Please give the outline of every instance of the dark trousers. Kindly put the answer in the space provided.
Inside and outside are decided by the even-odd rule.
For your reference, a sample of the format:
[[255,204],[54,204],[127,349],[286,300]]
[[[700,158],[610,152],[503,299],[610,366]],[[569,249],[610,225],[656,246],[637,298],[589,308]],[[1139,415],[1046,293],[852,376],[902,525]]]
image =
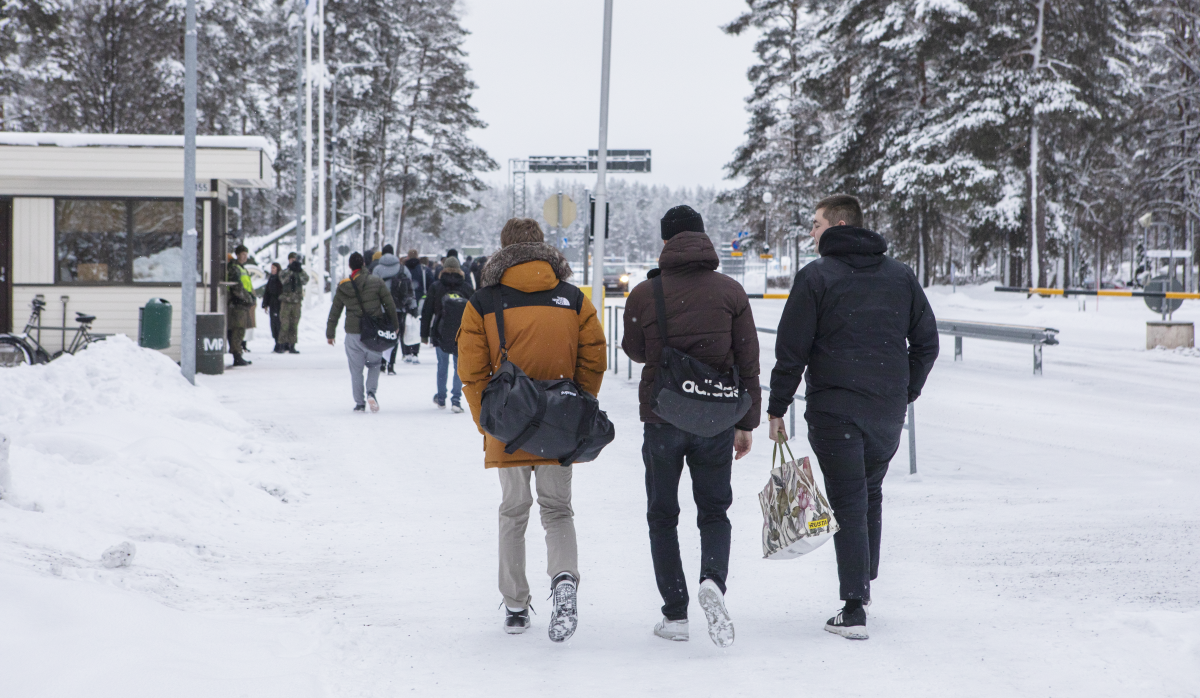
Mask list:
[[870,599],[870,581],[878,577],[882,516],[882,483],[890,461],[900,445],[904,416],[864,418],[810,411],[805,414],[809,441],[824,476],[826,492],[840,529],[834,536],[841,599]]
[[658,587],[664,602],[661,613],[670,620],[686,619],[689,597],[680,555],[677,528],[679,513],[678,486],[686,458],[693,486],[693,495],[698,511],[697,522],[701,538],[701,580],[712,579],[724,594],[730,553],[731,525],[726,513],[732,502],[731,476],[734,427],[714,437],[705,438],[688,433],[668,424],[644,424],[643,458],[646,468],[645,480],[648,500],[647,515],[653,563]]
[[269,310],[270,326],[273,339],[278,343],[281,326],[281,318],[279,308],[270,308]]

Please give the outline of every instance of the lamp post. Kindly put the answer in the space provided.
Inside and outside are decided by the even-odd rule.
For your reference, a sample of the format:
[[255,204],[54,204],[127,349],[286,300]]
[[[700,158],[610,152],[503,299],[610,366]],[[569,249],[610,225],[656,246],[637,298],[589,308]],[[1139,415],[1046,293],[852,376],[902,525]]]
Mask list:
[[770,205],[773,200],[773,194],[769,191],[765,191],[762,196],[762,200],[765,205],[764,222],[764,235],[763,250],[764,270],[764,295],[769,292],[769,268],[770,260],[768,256],[770,251],[769,240],[769,225]]
[[598,311],[603,307],[604,291],[604,269],[605,241],[603,233],[607,228],[607,192],[606,188],[608,117],[611,51],[612,17],[613,0],[605,0],[604,6],[600,114],[597,172],[598,176],[595,197],[596,212],[593,235],[594,241],[594,252],[592,286],[592,300]]
[[181,369],[184,378],[194,385],[195,381],[196,341],[196,259],[198,238],[196,228],[196,162],[197,40],[195,0],[188,0],[186,5],[185,34],[185,83],[184,106],[185,115],[184,136],[184,180],[183,227],[181,265]]

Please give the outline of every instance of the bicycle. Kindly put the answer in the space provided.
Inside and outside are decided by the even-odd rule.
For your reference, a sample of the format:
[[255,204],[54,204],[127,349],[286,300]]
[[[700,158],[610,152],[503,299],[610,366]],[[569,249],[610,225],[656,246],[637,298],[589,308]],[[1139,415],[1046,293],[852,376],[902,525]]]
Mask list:
[[[41,314],[47,305],[41,296],[37,296],[31,303],[32,313],[22,333],[8,333],[0,334],[0,368],[9,368],[22,365],[45,364],[66,354],[74,354],[96,341],[100,341],[112,335],[91,332],[90,328],[96,317],[76,311],[77,327],[60,327],[42,326]],[[65,332],[72,329],[76,330],[72,340],[60,350],[51,354],[40,342],[41,330],[59,330]],[[36,335],[30,331],[36,331]]]

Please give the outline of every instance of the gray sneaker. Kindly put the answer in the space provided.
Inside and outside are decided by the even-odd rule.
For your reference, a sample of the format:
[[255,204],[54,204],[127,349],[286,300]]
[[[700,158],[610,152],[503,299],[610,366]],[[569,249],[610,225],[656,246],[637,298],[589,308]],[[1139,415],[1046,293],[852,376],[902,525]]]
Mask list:
[[716,583],[710,579],[705,579],[700,586],[698,594],[698,599],[706,617],[709,636],[717,647],[726,648],[733,644],[735,636],[733,623],[724,604],[723,595]]
[[657,636],[668,640],[677,641],[689,641],[689,627],[687,619],[679,620],[670,620],[664,617],[654,628],[653,632]]

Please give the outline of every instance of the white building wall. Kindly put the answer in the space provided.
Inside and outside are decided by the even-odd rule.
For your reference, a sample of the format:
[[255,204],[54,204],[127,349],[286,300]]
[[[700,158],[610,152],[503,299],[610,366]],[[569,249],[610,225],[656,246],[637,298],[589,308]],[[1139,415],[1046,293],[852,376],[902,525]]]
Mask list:
[[51,284],[55,282],[54,266],[55,254],[54,243],[54,200],[50,198],[18,198],[13,199],[13,284]]
[[[150,298],[165,298],[172,306],[172,332],[171,347],[162,352],[177,362],[180,358],[181,324],[181,293],[179,287],[99,286],[24,286],[14,285],[14,330],[21,331],[29,317],[30,304],[36,294],[42,294],[47,305],[42,318],[42,325],[74,327],[78,324],[74,320],[76,311],[97,317],[91,328],[97,333],[125,334],[136,342],[138,334],[138,311]],[[40,341],[51,354],[62,349],[62,331],[44,331]],[[208,305],[208,296],[206,290],[197,288],[197,311],[206,312]],[[66,324],[63,323],[63,295],[68,297]],[[65,342],[70,343],[74,332],[68,330]]]

